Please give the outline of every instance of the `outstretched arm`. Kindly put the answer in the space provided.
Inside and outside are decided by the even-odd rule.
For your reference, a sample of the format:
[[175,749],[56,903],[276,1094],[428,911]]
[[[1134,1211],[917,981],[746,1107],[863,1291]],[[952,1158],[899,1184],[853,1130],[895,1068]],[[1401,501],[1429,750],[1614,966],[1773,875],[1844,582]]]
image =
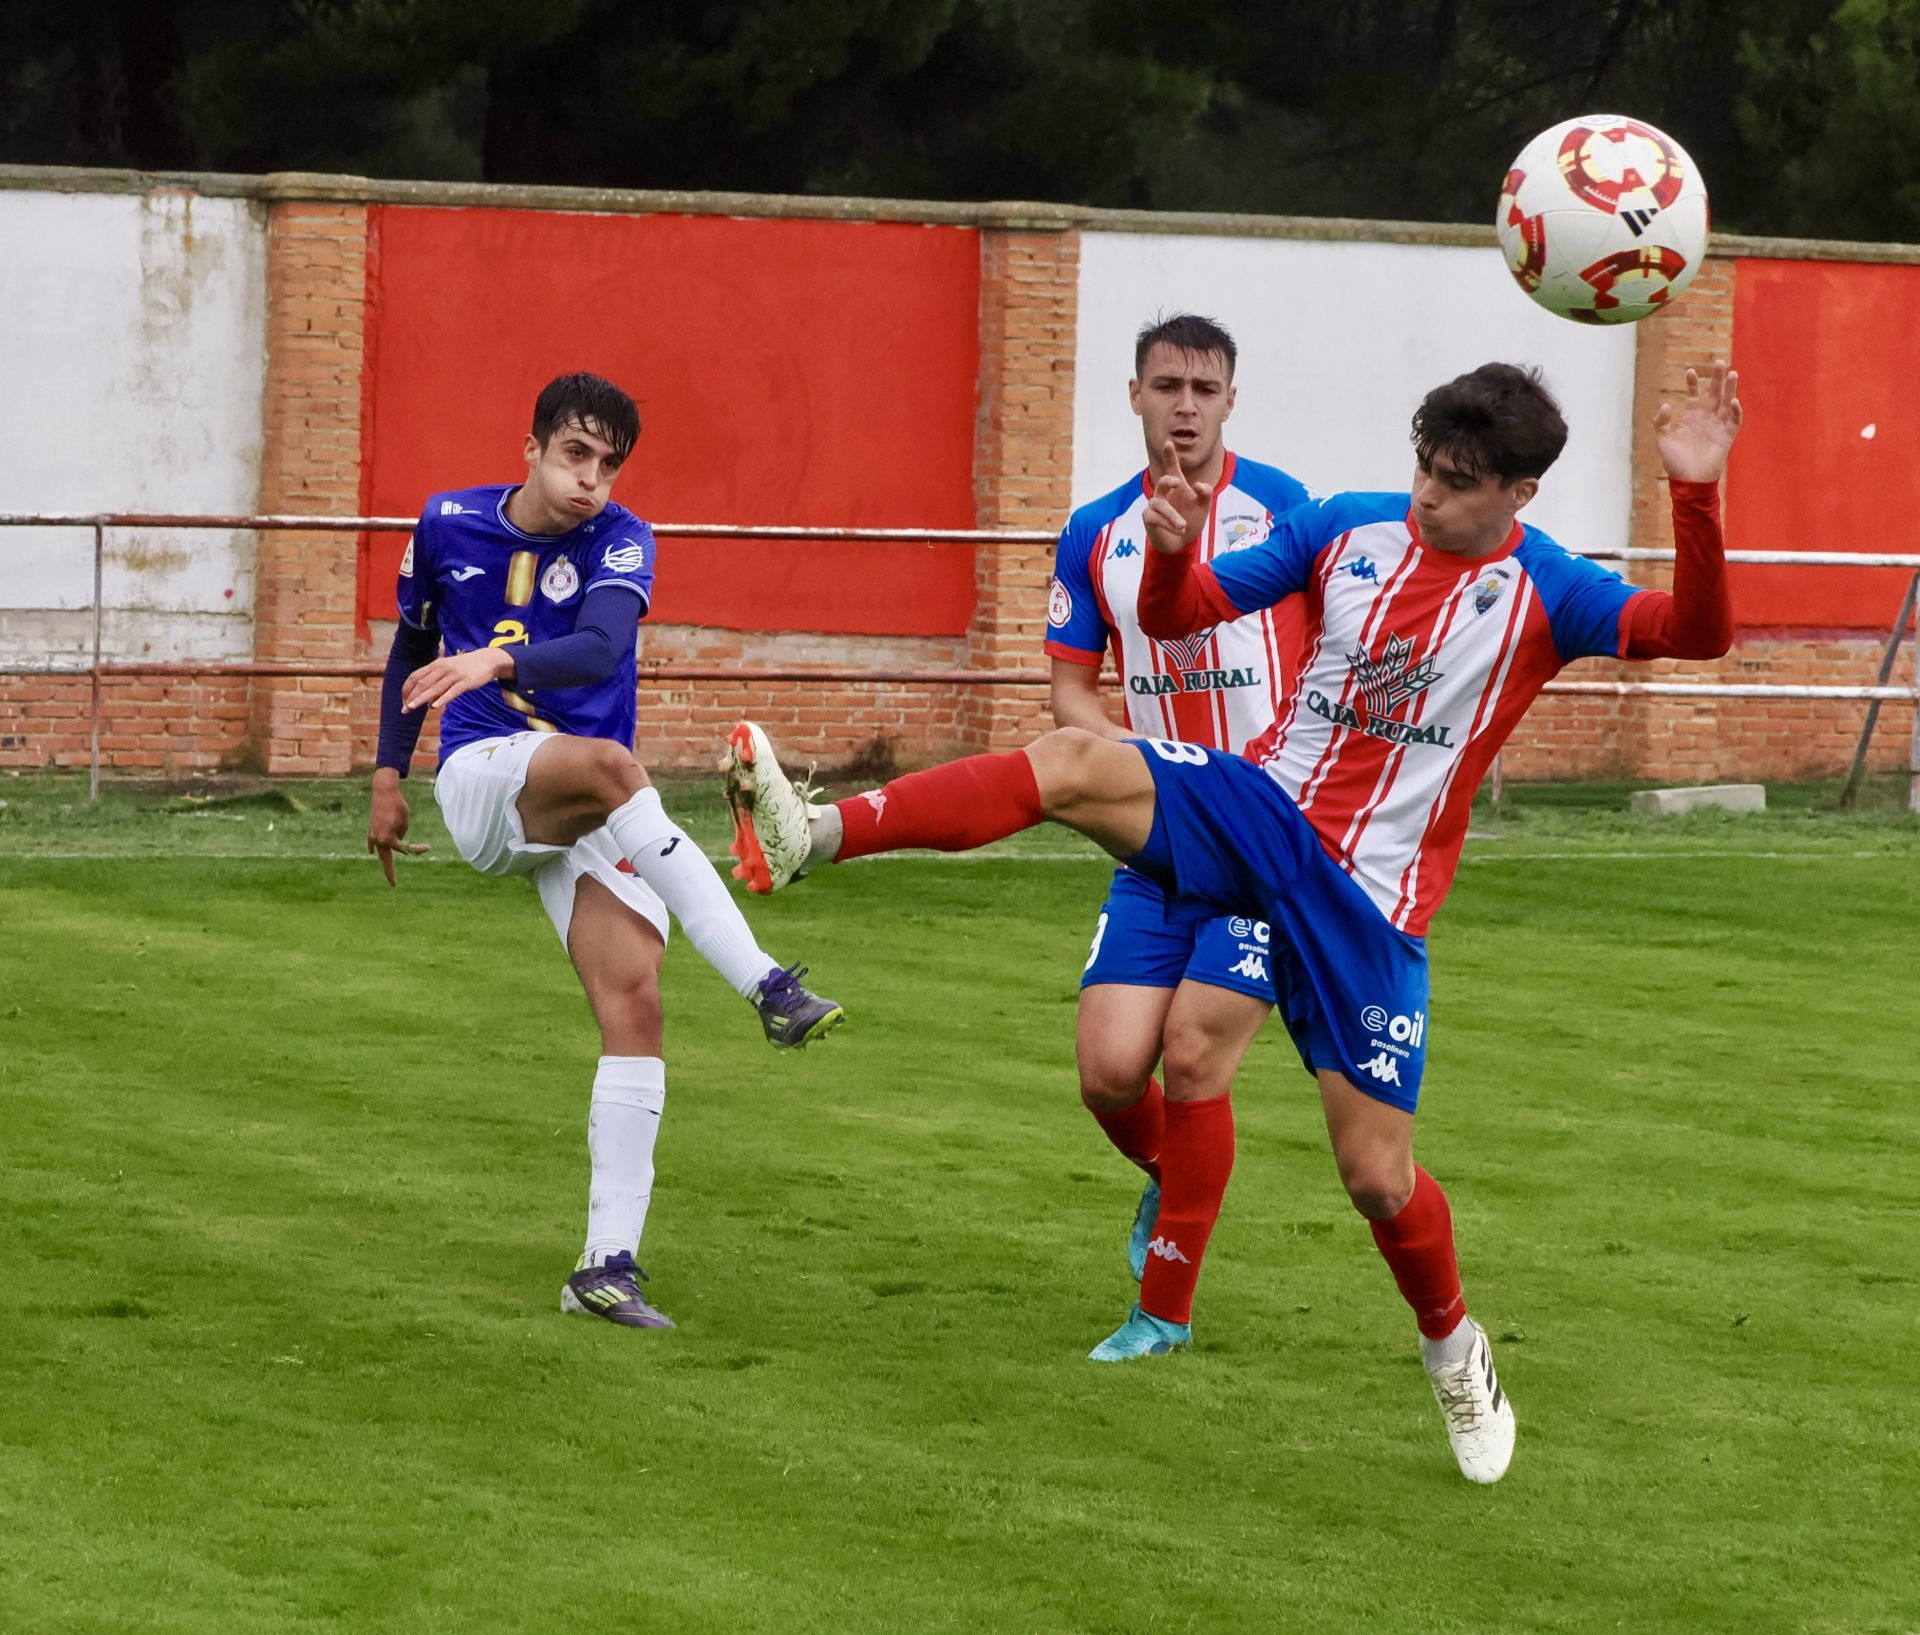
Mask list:
[[1705,384],[1693,369],[1687,370],[1687,397],[1678,412],[1663,402],[1655,419],[1658,447],[1669,478],[1676,553],[1672,592],[1646,591],[1632,598],[1623,609],[1621,652],[1624,657],[1706,659],[1724,655],[1732,646],[1733,618],[1719,514],[1719,484],[1744,415],[1737,394],[1738,376],[1717,359]]

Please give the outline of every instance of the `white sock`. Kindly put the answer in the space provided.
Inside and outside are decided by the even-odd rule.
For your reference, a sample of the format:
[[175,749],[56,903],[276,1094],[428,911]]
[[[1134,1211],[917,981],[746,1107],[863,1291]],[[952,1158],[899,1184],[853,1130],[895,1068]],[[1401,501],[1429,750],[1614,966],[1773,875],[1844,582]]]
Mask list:
[[844,822],[836,805],[809,808],[810,860],[832,862],[836,858],[844,836]]
[[658,1057],[601,1056],[593,1085],[588,1134],[591,1178],[584,1262],[598,1265],[617,1252],[636,1250],[644,1227],[654,1175],[653,1153],[665,1099],[665,1063]]
[[1444,1339],[1433,1340],[1421,1335],[1420,1346],[1423,1362],[1429,1370],[1461,1362],[1470,1354],[1475,1340],[1475,1330],[1472,1322],[1465,1316]]
[[777,963],[760,948],[719,873],[687,834],[665,814],[658,791],[648,785],[608,816],[606,828],[638,876],[659,894],[691,943],[741,997],[751,1000]]

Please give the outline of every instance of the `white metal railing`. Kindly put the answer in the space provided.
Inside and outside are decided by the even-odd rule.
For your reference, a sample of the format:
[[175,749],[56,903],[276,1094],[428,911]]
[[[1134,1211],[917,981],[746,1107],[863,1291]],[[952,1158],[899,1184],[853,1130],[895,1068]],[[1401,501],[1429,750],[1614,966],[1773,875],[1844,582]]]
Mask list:
[[[110,661],[103,659],[103,583],[106,531],[128,528],[365,532],[411,532],[415,517],[142,513],[0,513],[0,529],[27,527],[86,528],[92,536],[91,658],[86,665],[0,665],[0,675],[87,677],[91,685],[90,796],[98,798],[101,756],[102,681],[112,677],[175,675],[190,677],[376,677],[384,674],[384,661]],[[1848,798],[1857,785],[1880,705],[1889,701],[1920,706],[1920,629],[1916,629],[1914,685],[1889,684],[1899,642],[1920,600],[1920,553],[1886,553],[1740,550],[1725,553],[1730,564],[1904,569],[1913,573],[1886,647],[1877,684],[1839,685],[1650,681],[1553,681],[1543,691],[1569,695],[1866,701],[1870,707],[1847,785]],[[1050,671],[1008,669],[880,669],[839,666],[740,666],[642,663],[642,681],[812,681],[968,686],[1027,686],[1047,684]],[[1051,531],[653,523],[656,537],[986,545],[1054,543]],[[1675,559],[1671,549],[1607,548],[1581,553],[1601,560],[1656,563]],[[1911,738],[1909,807],[1920,812],[1920,708],[1916,708]]]

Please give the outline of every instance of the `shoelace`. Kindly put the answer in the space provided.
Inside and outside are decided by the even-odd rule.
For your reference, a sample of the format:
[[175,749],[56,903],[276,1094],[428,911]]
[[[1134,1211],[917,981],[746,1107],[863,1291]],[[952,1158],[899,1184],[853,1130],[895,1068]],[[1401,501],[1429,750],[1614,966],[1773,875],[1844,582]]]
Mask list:
[[1432,1375],[1437,1397],[1443,1412],[1453,1428],[1464,1433],[1479,1430],[1483,1420],[1480,1400],[1474,1388],[1474,1358],[1470,1356],[1464,1361],[1437,1371]]

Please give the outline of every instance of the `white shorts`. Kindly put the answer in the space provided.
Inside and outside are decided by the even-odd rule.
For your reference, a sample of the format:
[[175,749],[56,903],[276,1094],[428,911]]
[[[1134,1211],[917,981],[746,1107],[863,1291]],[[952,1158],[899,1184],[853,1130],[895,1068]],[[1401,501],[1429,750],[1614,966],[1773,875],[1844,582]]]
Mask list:
[[528,731],[464,744],[438,769],[433,792],[450,834],[463,858],[481,872],[492,875],[532,874],[543,905],[564,945],[567,940],[578,880],[589,875],[667,940],[670,918],[661,897],[633,873],[603,826],[568,846],[527,841],[517,804],[533,756],[554,734]]

